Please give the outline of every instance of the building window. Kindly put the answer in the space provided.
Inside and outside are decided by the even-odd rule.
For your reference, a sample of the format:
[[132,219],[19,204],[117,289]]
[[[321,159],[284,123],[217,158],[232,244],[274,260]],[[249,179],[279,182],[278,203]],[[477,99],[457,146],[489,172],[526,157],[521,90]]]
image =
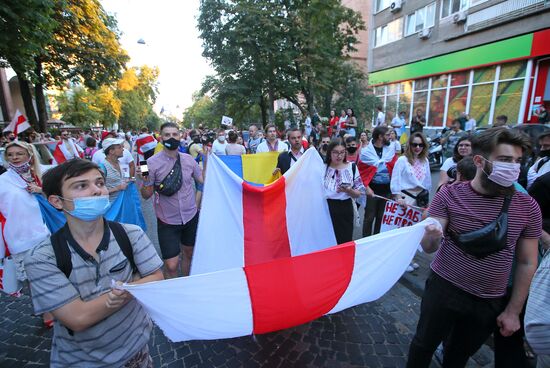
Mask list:
[[375,35],[375,47],[381,46],[398,40],[402,38],[403,30],[403,18],[401,17],[383,26],[376,28]]
[[392,1],[390,0],[375,0],[375,4],[376,6],[375,11],[376,13],[381,11],[389,7]]
[[473,86],[471,99],[469,116],[476,120],[477,126],[487,126],[489,122],[489,118],[490,114],[492,97],[493,91],[493,82],[488,84],[484,84],[478,85]]
[[447,90],[446,88],[444,89],[431,90],[428,123],[429,126],[436,127],[442,127],[443,125],[445,104],[446,100]]
[[466,111],[468,94],[468,87],[466,86],[464,87],[456,87],[450,88],[449,95],[449,100],[447,110],[447,114],[446,125],[450,126],[453,120],[459,118],[461,114]]
[[376,89],[378,96],[383,103],[388,116],[394,116],[400,111],[405,111],[409,119],[419,108],[427,119],[427,126],[435,128],[449,125],[464,112],[468,112],[469,116],[476,121],[477,127],[487,126],[493,123],[497,116],[502,115],[508,116],[509,122],[515,123],[524,117],[519,115],[521,108],[525,82],[528,77],[527,61],[523,60],[495,66],[438,75],[430,78],[426,78],[378,87]]
[[434,26],[435,22],[435,2],[417,10],[414,13],[407,15],[406,34],[404,35],[408,36],[416,33],[420,31]]
[[441,18],[445,18],[449,16],[462,10],[467,9],[468,5],[468,0],[442,0],[441,14]]

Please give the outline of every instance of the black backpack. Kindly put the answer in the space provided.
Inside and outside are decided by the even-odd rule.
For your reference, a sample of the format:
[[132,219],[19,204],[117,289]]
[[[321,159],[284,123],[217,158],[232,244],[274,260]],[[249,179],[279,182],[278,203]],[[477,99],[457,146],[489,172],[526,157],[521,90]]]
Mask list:
[[[71,254],[67,240],[65,237],[65,227],[63,227],[51,235],[51,243],[55,254],[57,267],[64,273],[68,279],[72,271],[72,267]],[[122,252],[130,262],[134,274],[137,270],[133,255],[133,249],[127,234],[124,228],[120,223],[116,222],[107,221],[108,225],[112,232]]]

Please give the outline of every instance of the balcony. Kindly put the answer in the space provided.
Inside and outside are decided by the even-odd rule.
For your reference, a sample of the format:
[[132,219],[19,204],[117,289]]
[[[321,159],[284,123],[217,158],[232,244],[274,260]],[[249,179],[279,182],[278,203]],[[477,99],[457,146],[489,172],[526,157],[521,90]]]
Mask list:
[[550,0],[507,0],[495,5],[470,14],[468,16],[465,27],[465,32],[470,32],[493,26],[497,24],[505,22],[531,14],[535,13],[550,7]]

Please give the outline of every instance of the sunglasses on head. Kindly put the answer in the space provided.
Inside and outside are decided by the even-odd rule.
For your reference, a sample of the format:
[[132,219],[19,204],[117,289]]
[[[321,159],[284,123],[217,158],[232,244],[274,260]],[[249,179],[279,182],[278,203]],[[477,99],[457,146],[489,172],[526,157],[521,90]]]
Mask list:
[[411,143],[412,147],[416,148],[418,147],[423,148],[426,146],[422,143]]

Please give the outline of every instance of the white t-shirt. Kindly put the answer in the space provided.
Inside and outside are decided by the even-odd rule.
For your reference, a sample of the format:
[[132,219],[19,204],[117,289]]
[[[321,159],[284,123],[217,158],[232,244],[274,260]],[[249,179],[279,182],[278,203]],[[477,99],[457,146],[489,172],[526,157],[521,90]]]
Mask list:
[[389,142],[391,147],[392,145],[396,153],[401,153],[402,147],[399,141],[397,140]]
[[212,148],[212,152],[217,155],[219,156],[222,155],[226,155],[226,148],[228,144],[227,141],[221,142],[217,139],[213,142]]
[[[256,151],[258,153],[267,152],[271,151],[269,149],[268,142],[269,141],[265,140],[263,142],[259,144]],[[277,151],[280,152],[284,152],[288,151],[288,145],[282,141],[278,139]]]
[[374,127],[375,126],[376,127],[381,125],[385,123],[385,114],[381,111],[379,111],[377,115],[377,116]]
[[[131,153],[127,149],[123,149],[123,156],[118,159],[119,163],[124,178],[130,177],[130,169],[129,167],[131,162],[134,162],[134,159]],[[106,159],[105,153],[100,149],[94,153],[93,158],[92,156],[92,161],[98,165],[103,165]]]
[[457,164],[458,163],[454,162],[453,157],[448,157],[443,163],[440,169],[440,171],[442,171],[446,172],[450,169],[457,166]]

